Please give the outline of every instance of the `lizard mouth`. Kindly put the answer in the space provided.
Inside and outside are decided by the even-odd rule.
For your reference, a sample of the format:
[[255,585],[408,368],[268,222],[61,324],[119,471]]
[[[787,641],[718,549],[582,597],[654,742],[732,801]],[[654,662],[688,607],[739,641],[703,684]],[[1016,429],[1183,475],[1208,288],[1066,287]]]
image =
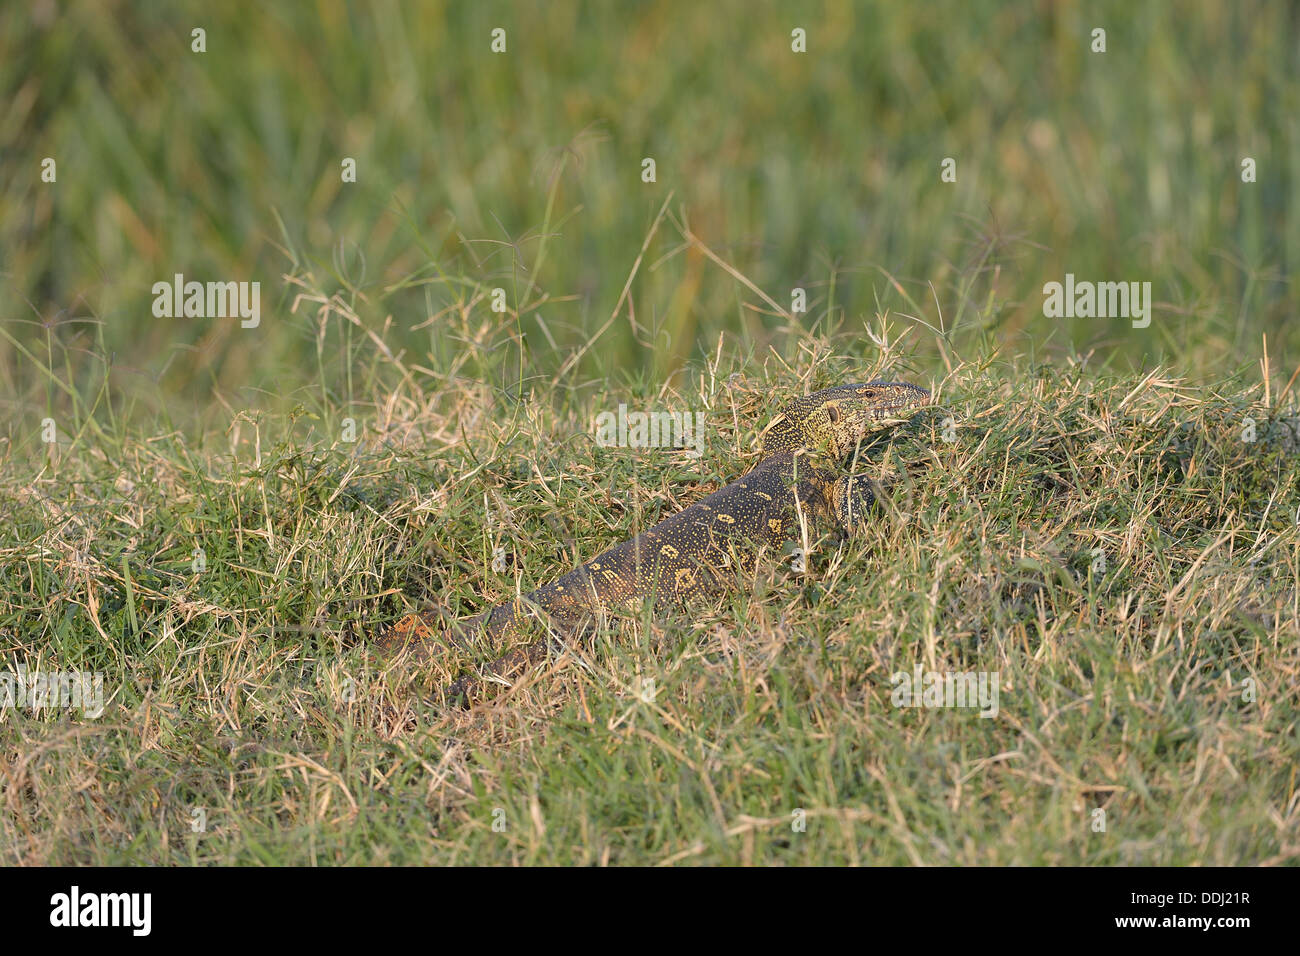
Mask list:
[[878,388],[893,393],[892,397],[887,397],[871,414],[872,419],[881,423],[906,421],[911,417],[911,413],[930,404],[932,400],[932,392],[924,387],[903,383],[889,383],[885,385],[870,384],[863,387],[863,394],[870,395],[870,389]]

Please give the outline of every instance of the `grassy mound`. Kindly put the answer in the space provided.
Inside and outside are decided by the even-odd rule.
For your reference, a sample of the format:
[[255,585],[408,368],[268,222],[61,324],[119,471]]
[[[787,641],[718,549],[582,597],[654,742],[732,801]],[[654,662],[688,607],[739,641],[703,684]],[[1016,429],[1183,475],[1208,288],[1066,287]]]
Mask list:
[[[885,498],[858,537],[816,541],[801,575],[788,554],[769,554],[726,598],[659,620],[618,616],[508,694],[468,714],[427,706],[422,692],[476,660],[462,651],[422,668],[374,666],[360,645],[387,619],[430,602],[464,614],[548,580],[714,489],[750,467],[758,429],[789,397],[854,377],[827,347],[800,367],[706,369],[684,394],[643,395],[645,407],[693,407],[710,423],[703,455],[599,447],[591,437],[594,414],[610,402],[504,405],[485,388],[453,378],[387,395],[388,417],[354,443],[323,444],[302,413],[237,423],[225,454],[191,448],[177,435],[94,438],[29,482],[7,475],[0,497],[8,522],[0,616],[6,644],[29,671],[99,671],[108,697],[103,716],[13,709],[0,725],[10,765],[3,803],[6,863],[606,862],[1240,863],[1294,858],[1299,474],[1293,425],[1276,402],[1239,382],[1196,388],[1158,373],[1126,377],[1087,368],[958,364],[939,380],[938,405],[873,448],[859,470],[880,476]],[[998,708],[894,706],[894,674],[996,673]]]

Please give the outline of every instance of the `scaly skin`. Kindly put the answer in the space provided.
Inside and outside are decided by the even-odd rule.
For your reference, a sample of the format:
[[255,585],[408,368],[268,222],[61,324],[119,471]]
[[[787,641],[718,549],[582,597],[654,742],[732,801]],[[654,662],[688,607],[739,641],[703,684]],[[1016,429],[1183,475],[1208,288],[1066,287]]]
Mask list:
[[[874,432],[904,420],[930,401],[930,391],[910,384],[873,382],[829,388],[791,403],[764,429],[759,462],[748,474],[556,580],[517,599],[502,603],[456,626],[429,611],[400,619],[376,642],[379,653],[391,655],[409,647],[417,657],[426,658],[447,640],[482,631],[494,649],[522,636],[527,619],[535,616],[559,633],[575,633],[599,611],[627,605],[650,595],[656,607],[717,590],[726,580],[718,572],[730,566],[731,547],[739,543],[776,545],[802,535],[804,530],[837,529],[849,533],[873,500],[867,479],[838,472],[860,442]],[[513,650],[486,667],[489,675],[509,681],[546,656],[547,643],[544,638]],[[483,679],[475,674],[455,681],[447,696],[470,702],[482,693]]]

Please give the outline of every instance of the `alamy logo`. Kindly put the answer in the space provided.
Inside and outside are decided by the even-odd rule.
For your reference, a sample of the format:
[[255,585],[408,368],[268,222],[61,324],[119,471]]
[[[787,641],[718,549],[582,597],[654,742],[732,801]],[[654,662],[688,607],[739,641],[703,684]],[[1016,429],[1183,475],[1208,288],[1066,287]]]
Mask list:
[[148,936],[151,931],[151,893],[81,893],[78,886],[73,885],[69,893],[56,893],[51,898],[50,925],[56,927],[131,927],[135,936]]
[[28,672],[26,664],[18,664],[15,672],[0,673],[0,715],[12,708],[36,711],[43,709],[81,709],[85,717],[94,719],[102,716],[104,710],[103,673],[75,672]]
[[1067,273],[1064,284],[1057,282],[1048,282],[1043,287],[1044,300],[1043,315],[1049,318],[1130,318],[1133,328],[1147,328],[1151,322],[1151,282],[1106,282],[1076,281],[1073,274]]
[[999,711],[999,672],[924,672],[918,665],[912,673],[896,672],[890,677],[894,688],[890,699],[895,707],[920,707],[933,708],[980,707],[980,718],[995,718]]
[[260,282],[185,282],[183,274],[177,273],[172,282],[160,281],[151,286],[154,295],[153,316],[160,318],[241,318],[241,327],[256,328],[260,323]]
[[686,412],[627,412],[627,404],[619,404],[617,413],[606,411],[596,416],[595,427],[597,443],[604,447],[655,448],[674,447],[686,448],[693,457],[699,457],[703,450],[704,413]]

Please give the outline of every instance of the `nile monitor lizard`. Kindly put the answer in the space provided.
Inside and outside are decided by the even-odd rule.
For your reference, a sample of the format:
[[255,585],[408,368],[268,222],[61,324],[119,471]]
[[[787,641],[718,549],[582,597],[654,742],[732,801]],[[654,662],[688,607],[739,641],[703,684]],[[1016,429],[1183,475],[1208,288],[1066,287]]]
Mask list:
[[[873,432],[905,420],[931,400],[928,389],[904,383],[873,382],[829,388],[792,402],[763,430],[758,464],[742,477],[554,581],[521,597],[502,603],[457,625],[432,612],[408,615],[389,628],[376,643],[381,654],[391,654],[409,646],[418,657],[426,658],[443,642],[482,632],[497,652],[525,633],[525,622],[537,612],[549,628],[563,633],[576,631],[596,613],[649,596],[657,604],[712,591],[719,582],[718,569],[729,566],[729,544],[743,539],[776,545],[806,533],[808,526],[852,531],[856,517],[873,502],[869,479],[840,471],[861,441]],[[518,675],[545,656],[548,644],[544,638],[508,652],[486,668],[499,682]],[[474,674],[456,681],[446,694],[467,702],[480,694],[483,680]]]

